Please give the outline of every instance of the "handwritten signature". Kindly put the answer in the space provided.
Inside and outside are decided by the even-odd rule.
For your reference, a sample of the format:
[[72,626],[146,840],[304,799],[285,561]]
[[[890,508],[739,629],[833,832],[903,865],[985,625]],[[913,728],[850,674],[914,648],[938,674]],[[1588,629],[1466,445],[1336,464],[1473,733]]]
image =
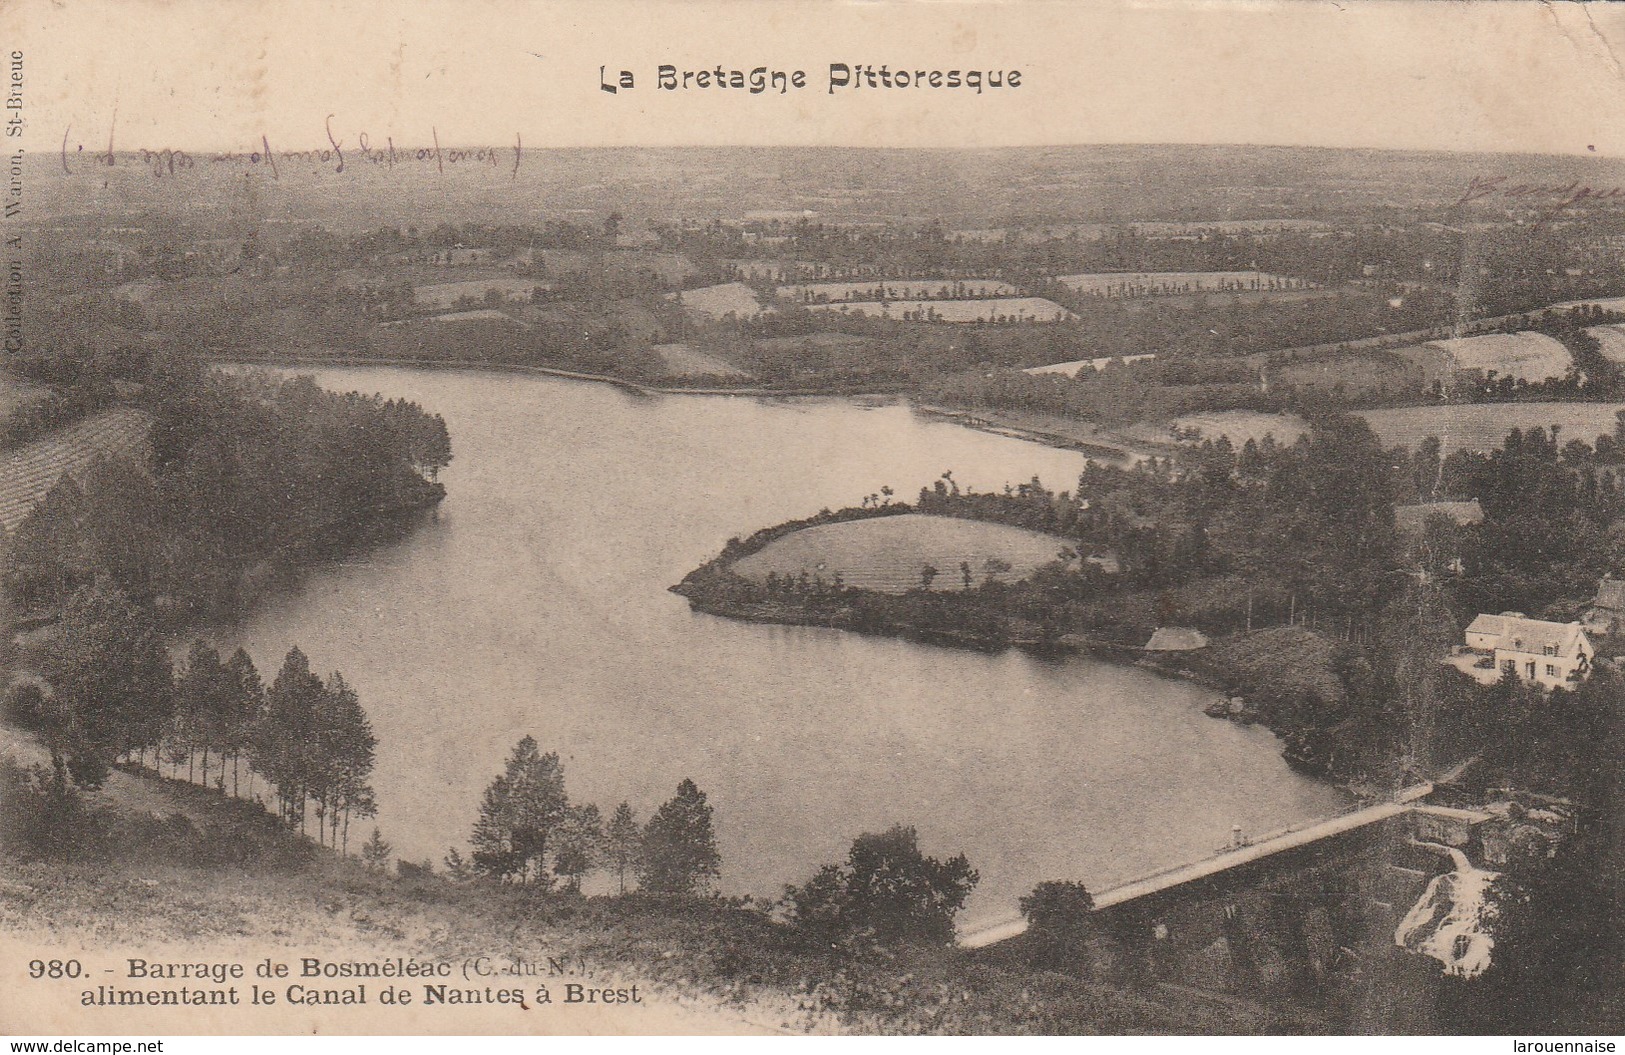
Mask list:
[[1542,226],[1561,213],[1583,203],[1625,199],[1625,187],[1617,186],[1596,188],[1574,181],[1567,184],[1544,184],[1512,183],[1509,175],[1474,176],[1454,205],[1458,207],[1473,202],[1492,198],[1536,205],[1546,202],[1546,207],[1538,216],[1534,226]]
[[[511,153],[511,179],[517,178],[523,155],[522,137],[516,133],[511,147],[450,148],[441,146],[437,128],[431,126],[431,145],[415,147],[397,146],[390,135],[381,146],[371,141],[367,132],[358,132],[352,145],[334,133],[331,114],[324,123],[328,147],[308,150],[274,150],[266,135],[260,137],[260,150],[199,152],[168,148],[141,148],[127,152],[156,177],[173,176],[192,170],[225,166],[252,168],[262,166],[277,180],[283,165],[310,165],[318,170],[340,175],[356,164],[393,168],[398,164],[432,165],[443,174],[447,165],[496,167]],[[80,158],[88,158],[91,165],[114,168],[119,162],[111,130],[106,149],[86,153],[83,143],[69,149],[70,127],[64,131],[60,153],[63,172],[72,173]]]

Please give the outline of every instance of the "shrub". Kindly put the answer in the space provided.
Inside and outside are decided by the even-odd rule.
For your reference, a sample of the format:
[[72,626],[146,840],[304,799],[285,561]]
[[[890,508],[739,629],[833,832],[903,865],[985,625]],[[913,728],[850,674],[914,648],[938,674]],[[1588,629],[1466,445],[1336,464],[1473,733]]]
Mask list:
[[791,923],[804,938],[816,944],[836,944],[858,938],[885,944],[949,944],[954,936],[953,918],[980,878],[962,853],[943,862],[920,853],[915,828],[898,825],[881,834],[861,834],[854,842],[844,865],[826,865],[802,887],[788,887],[785,896]]
[[1095,932],[1089,917],[1094,909],[1094,899],[1083,883],[1072,881],[1045,881],[1038,884],[1031,894],[1020,898],[1020,910],[1029,923],[1028,939],[1034,960],[1041,966],[1062,970],[1076,969],[1085,963],[1087,943]]

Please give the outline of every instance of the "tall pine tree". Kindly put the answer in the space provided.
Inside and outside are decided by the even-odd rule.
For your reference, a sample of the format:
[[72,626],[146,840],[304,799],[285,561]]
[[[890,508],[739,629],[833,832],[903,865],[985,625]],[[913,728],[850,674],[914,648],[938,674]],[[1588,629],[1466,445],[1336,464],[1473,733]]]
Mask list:
[[692,894],[700,891],[720,875],[720,855],[716,847],[712,821],[712,809],[693,781],[685,778],[680,784],[674,797],[659,808],[646,827],[642,841],[639,871],[640,885],[646,892],[673,894]]
[[43,656],[47,679],[53,690],[43,709],[42,735],[51,754],[56,783],[63,788],[69,777],[80,786],[99,787],[120,754],[156,743],[173,707],[173,680],[169,657],[150,619],[107,580],[99,580],[73,595]]
[[503,880],[534,881],[546,885],[550,883],[546,858],[551,840],[566,817],[568,803],[557,753],[541,754],[535,739],[527,735],[517,743],[507,762],[503,774],[494,779],[486,791],[472,837],[474,867],[477,872]]
[[321,679],[311,672],[308,659],[299,648],[293,646],[287,654],[284,663],[266,696],[265,704],[255,725],[250,767],[276,787],[281,815],[290,826],[296,824],[303,830],[305,822],[305,800],[314,775],[315,751],[310,732],[317,727],[326,692]]
[[642,834],[630,805],[623,801],[616,809],[606,830],[606,855],[608,863],[615,871],[620,895],[625,894],[627,872],[635,866],[639,858]]

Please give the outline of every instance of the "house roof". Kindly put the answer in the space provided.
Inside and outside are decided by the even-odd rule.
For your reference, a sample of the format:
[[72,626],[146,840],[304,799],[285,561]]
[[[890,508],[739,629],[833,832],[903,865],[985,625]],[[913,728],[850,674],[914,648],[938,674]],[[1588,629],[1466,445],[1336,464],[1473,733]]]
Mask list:
[[1596,607],[1625,611],[1625,580],[1615,580],[1608,577],[1599,581],[1597,593],[1591,604]]
[[1197,629],[1176,627],[1164,627],[1156,629],[1145,647],[1146,651],[1187,651],[1205,648],[1209,643],[1206,635]]
[[1447,517],[1462,526],[1483,523],[1484,513],[1477,498],[1466,501],[1443,501],[1399,506],[1395,508],[1396,527],[1404,535],[1420,535],[1429,516],[1439,514]]
[[1498,638],[1496,647],[1501,650],[1537,655],[1544,654],[1547,647],[1554,647],[1558,656],[1569,657],[1575,655],[1581,643],[1590,644],[1579,623],[1561,623],[1530,619],[1515,615],[1495,615],[1479,614],[1467,628],[1467,633],[1492,635]]

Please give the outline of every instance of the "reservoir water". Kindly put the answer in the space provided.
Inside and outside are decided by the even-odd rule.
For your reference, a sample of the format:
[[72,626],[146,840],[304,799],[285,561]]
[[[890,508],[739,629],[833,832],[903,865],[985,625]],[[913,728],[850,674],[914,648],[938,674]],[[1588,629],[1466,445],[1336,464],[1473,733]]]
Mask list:
[[928,854],[966,853],[982,880],[960,924],[1012,915],[1016,899],[1045,878],[1078,878],[1094,888],[1213,852],[1236,826],[1258,835],[1338,811],[1341,793],[1289,771],[1272,734],[1205,717],[1208,691],[1135,668],[1080,659],[1039,659],[1014,651],[993,655],[828,630],[755,625],[695,613],[667,588],[736,534],[858,501],[888,484],[906,498],[950,468],[961,484],[989,489],[1038,476],[1051,487],[1072,489],[1083,456],[916,417],[906,406],[835,400],[640,395],[603,384],[480,372],[325,367],[310,371],[323,386],[411,399],[446,417],[455,450],[440,511],[402,540],[308,573],[299,586],[213,636],[222,647],[247,646],[268,683],[289,646],[299,644],[322,674],[337,669],[356,687],[377,732],[377,824],[402,858],[439,860],[449,846],[465,847],[483,790],[524,734],[561,756],[571,800],[597,803],[606,816],[627,799],[643,820],[689,776],[714,806],[725,892],[773,896],[844,854],[854,836],[899,822],[916,826]]

